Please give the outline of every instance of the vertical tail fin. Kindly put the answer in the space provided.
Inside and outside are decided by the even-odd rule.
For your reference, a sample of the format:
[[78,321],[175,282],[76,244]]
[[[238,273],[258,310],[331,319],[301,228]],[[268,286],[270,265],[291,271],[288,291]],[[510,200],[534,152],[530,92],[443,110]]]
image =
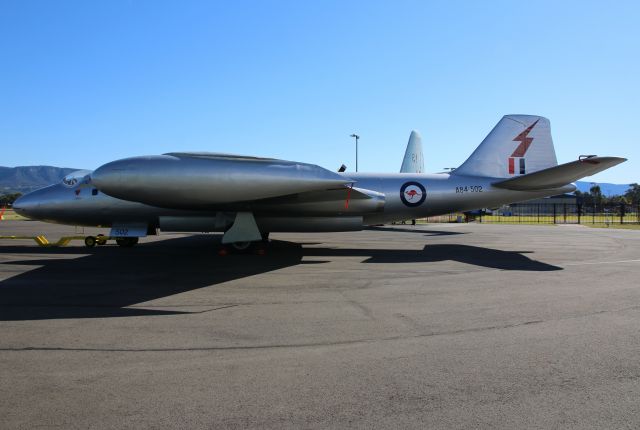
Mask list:
[[466,161],[459,168],[455,170],[455,174],[486,177],[507,178],[530,173],[558,165],[550,130],[549,120],[543,117],[530,115],[506,115],[498,123]]
[[421,136],[417,131],[413,130],[410,135],[401,168],[399,173],[424,173],[424,161]]

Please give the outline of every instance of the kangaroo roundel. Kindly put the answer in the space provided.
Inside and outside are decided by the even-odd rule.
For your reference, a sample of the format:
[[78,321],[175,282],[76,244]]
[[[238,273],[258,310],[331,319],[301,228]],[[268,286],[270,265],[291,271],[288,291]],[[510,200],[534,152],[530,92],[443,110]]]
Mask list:
[[406,206],[411,207],[416,207],[421,205],[425,201],[426,197],[426,191],[425,187],[421,184],[414,181],[404,183],[400,189],[400,199]]

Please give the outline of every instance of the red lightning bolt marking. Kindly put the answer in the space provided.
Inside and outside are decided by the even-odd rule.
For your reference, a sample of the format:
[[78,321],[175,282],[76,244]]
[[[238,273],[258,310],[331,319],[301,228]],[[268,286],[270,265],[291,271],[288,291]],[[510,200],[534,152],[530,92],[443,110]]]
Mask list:
[[511,157],[523,157],[527,151],[533,140],[533,138],[527,136],[537,123],[539,119],[513,139],[513,141],[517,141],[521,142],[512,154]]

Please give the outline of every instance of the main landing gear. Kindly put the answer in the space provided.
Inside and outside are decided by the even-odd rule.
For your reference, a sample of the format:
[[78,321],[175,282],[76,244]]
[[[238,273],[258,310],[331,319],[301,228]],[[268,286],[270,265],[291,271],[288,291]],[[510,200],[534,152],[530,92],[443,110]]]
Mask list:
[[243,242],[234,242],[229,245],[236,251],[241,252],[245,252],[249,250],[256,242],[245,241]]
[[232,242],[221,246],[218,252],[219,256],[225,256],[231,253],[236,254],[248,254],[265,255],[269,245],[268,232],[262,235],[263,239],[260,241],[244,241]]
[[268,242],[268,232],[261,232],[256,223],[253,213],[249,212],[238,212],[235,217],[234,222],[230,228],[225,233],[222,238],[222,246],[219,251],[219,255],[226,255],[230,252],[246,254],[253,253],[260,255],[265,255],[265,247]]

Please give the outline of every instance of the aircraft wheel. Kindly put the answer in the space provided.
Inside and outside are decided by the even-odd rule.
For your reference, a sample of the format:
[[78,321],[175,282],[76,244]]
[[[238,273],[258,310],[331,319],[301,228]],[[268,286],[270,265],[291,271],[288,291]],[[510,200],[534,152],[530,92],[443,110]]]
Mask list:
[[96,245],[97,241],[95,237],[91,236],[87,236],[86,238],[85,236],[84,242],[87,247],[93,247]]
[[132,247],[137,244],[139,239],[136,237],[122,237],[120,238],[116,238],[116,242],[118,246],[125,247]]
[[243,252],[249,250],[254,242],[246,241],[244,242],[235,242],[231,243],[231,245],[235,251]]

